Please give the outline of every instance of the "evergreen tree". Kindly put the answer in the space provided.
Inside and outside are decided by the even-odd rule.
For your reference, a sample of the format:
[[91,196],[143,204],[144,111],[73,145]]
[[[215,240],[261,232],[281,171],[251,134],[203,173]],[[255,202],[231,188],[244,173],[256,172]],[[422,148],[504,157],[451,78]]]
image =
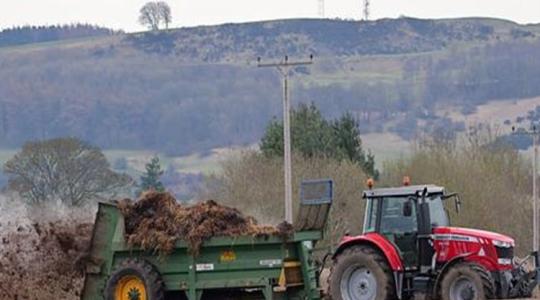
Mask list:
[[154,190],[160,192],[166,191],[165,190],[164,186],[160,179],[164,172],[161,167],[160,161],[158,156],[154,156],[149,163],[146,164],[145,168],[145,172],[140,178],[140,182],[138,194],[140,195],[143,191]]
[[[307,157],[311,157],[315,155],[325,155],[331,157],[335,156],[332,152],[336,151],[331,147],[334,145],[332,128],[315,105],[300,104],[299,107],[291,111],[291,137],[292,149],[302,154]],[[283,122],[274,118],[267,127],[260,144],[260,148],[265,155],[270,157],[275,156],[283,156]]]
[[335,141],[336,153],[335,157],[339,159],[347,159],[360,165],[366,174],[376,179],[379,177],[379,172],[375,167],[374,155],[370,152],[366,154],[363,149],[358,122],[348,111],[338,120],[334,121],[333,126]]
[[[304,104],[300,104],[298,108],[292,110],[291,115],[291,147],[293,151],[300,153],[306,157],[312,157],[318,155],[331,158],[338,160],[349,160],[361,166],[365,173],[377,179],[379,174],[375,167],[374,157],[371,153],[367,153],[363,150],[358,121],[350,113],[346,113],[338,119],[333,121],[329,121],[324,118],[319,110],[314,104],[308,105]],[[274,119],[269,123],[260,144],[260,148],[265,156],[270,157],[283,156],[283,125],[280,120]]]

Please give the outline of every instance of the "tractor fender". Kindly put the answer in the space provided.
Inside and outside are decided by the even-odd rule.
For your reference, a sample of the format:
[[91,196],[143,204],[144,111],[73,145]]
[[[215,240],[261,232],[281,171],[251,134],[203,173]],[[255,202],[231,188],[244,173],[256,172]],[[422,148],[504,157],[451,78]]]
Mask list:
[[404,268],[403,267],[402,260],[400,256],[398,251],[394,245],[383,236],[377,233],[369,233],[364,235],[351,237],[345,236],[331,258],[334,258],[340,254],[343,250],[349,247],[356,245],[366,244],[371,246],[379,251],[386,259],[391,268],[394,273],[399,272],[403,272]]
[[496,269],[496,264],[488,257],[483,256],[479,256],[477,252],[468,252],[456,256],[444,264],[437,276],[433,286],[432,292],[432,299],[436,299],[438,287],[443,277],[448,270],[455,265],[464,262],[473,262],[478,264],[484,267],[488,270],[492,270]]

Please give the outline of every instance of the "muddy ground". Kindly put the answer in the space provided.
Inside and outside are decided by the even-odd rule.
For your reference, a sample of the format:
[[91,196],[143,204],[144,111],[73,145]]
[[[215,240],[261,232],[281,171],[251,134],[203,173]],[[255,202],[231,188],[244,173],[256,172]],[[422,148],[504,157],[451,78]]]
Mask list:
[[83,280],[83,268],[86,250],[89,243],[92,226],[89,213],[82,213],[74,211],[66,211],[62,208],[55,212],[43,207],[30,209],[16,202],[2,198],[0,206],[0,299],[13,300],[78,299]]

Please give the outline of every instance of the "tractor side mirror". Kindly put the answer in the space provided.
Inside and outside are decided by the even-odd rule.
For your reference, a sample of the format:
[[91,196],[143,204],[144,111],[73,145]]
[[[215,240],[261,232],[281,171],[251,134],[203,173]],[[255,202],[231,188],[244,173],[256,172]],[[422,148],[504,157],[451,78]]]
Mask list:
[[459,214],[461,209],[461,201],[459,195],[456,195],[455,198],[455,203],[456,213]]
[[451,198],[454,198],[454,200],[456,212],[456,213],[460,214],[459,213],[461,209],[461,201],[460,197],[458,193],[452,193],[450,194],[445,195],[441,198],[444,200]]
[[404,202],[403,207],[403,216],[407,217],[411,217],[412,215],[412,201],[408,200],[409,201]]

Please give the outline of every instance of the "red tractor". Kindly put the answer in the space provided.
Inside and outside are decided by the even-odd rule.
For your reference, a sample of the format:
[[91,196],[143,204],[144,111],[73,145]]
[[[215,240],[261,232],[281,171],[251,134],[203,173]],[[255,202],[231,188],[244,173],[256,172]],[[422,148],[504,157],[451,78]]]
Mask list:
[[[364,192],[363,198],[367,200],[363,234],[359,236],[344,236],[333,256],[333,263],[329,279],[329,295],[334,300],[374,300],[409,299],[422,294],[428,299],[465,300],[508,298],[530,298],[533,290],[538,283],[540,269],[538,253],[532,253],[528,258],[518,262],[514,257],[514,240],[508,236],[486,231],[465,228],[451,227],[444,202],[449,199],[454,199],[456,208],[459,212],[460,202],[458,194],[445,194],[444,188],[432,185],[425,186],[406,186],[395,188],[370,189]],[[529,258],[534,258],[535,270],[527,272],[524,265]]]

